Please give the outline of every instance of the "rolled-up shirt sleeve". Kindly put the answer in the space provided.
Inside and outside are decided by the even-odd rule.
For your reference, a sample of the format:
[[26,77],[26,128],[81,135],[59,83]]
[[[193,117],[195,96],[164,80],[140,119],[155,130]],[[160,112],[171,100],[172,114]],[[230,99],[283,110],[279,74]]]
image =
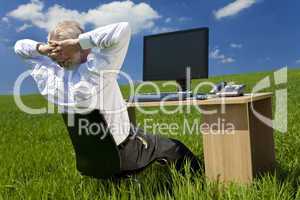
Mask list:
[[29,39],[22,39],[20,40],[19,40],[15,43],[14,48],[15,53],[25,59],[29,59],[36,58],[42,56],[37,50],[37,45],[39,42]]
[[89,32],[84,33],[79,35],[79,42],[82,49],[87,49],[95,47],[97,47],[101,49],[107,48],[115,46],[121,46],[122,44],[126,44],[126,42],[130,39],[131,31],[130,27],[128,22],[122,22],[118,23],[112,24],[106,26],[100,27],[96,29]]
[[114,77],[118,73],[121,68],[127,52],[128,48],[130,42],[131,32],[130,26],[128,22],[121,22],[97,28],[89,32],[84,33],[79,36],[79,43],[82,49],[93,49],[92,54],[88,59],[86,70],[92,73],[98,74],[106,70],[106,77],[108,77],[110,73],[107,70],[116,70]]
[[48,58],[48,57],[41,54],[37,51],[37,46],[39,43],[39,42],[29,39],[22,39],[15,42],[14,49],[15,53],[21,57],[25,62],[25,63],[29,65],[29,67],[33,69],[36,66],[42,63],[46,63],[49,65],[54,62]]

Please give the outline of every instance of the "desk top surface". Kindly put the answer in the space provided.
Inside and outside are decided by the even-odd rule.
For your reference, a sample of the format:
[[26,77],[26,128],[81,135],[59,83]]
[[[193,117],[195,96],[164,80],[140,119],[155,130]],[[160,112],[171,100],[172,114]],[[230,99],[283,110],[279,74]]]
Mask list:
[[138,106],[145,107],[162,106],[160,105],[167,106],[190,105],[206,105],[227,104],[242,104],[260,100],[273,97],[272,96],[272,92],[267,92],[269,93],[247,93],[243,95],[245,96],[233,97],[216,97],[210,98],[206,100],[193,100],[191,99],[175,101],[160,101],[140,102],[127,102],[127,106],[130,107],[134,107]]

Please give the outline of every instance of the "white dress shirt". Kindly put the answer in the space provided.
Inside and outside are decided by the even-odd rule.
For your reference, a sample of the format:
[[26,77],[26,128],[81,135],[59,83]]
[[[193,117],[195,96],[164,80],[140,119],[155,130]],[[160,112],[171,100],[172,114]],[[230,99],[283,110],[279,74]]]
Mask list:
[[82,49],[92,49],[87,58],[86,62],[73,67],[72,69],[65,69],[59,66],[56,62],[52,61],[49,57],[39,54],[36,49],[38,42],[28,39],[18,40],[15,45],[15,52],[31,64],[32,68],[31,75],[35,81],[41,94],[49,101],[55,104],[65,112],[78,112],[78,108],[99,109],[106,120],[109,129],[117,145],[124,141],[129,134],[130,124],[129,118],[125,101],[124,101],[117,81],[117,77],[123,63],[129,44],[131,34],[130,25],[126,22],[121,22],[97,28],[97,29],[84,33],[79,36],[79,42]]

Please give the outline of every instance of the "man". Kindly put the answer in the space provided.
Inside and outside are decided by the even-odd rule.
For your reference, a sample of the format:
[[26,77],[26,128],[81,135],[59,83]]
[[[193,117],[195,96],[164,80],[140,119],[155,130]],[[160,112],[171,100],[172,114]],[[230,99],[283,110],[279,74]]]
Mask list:
[[200,162],[186,146],[177,140],[162,137],[158,135],[146,134],[140,129],[135,133],[130,126],[129,116],[119,87],[117,81],[117,74],[120,70],[126,54],[130,40],[131,32],[129,24],[124,22],[107,25],[85,33],[78,23],[74,21],[63,21],[56,26],[48,35],[48,41],[46,44],[27,39],[17,41],[15,45],[15,52],[31,63],[33,67],[32,76],[36,82],[40,92],[50,101],[66,109],[67,112],[76,112],[74,107],[90,107],[100,110],[106,121],[112,135],[119,149],[121,160],[121,172],[132,173],[140,170],[144,168],[154,161],[170,163],[176,163],[176,169],[181,170],[186,160],[190,160],[192,170],[196,171],[200,170]]

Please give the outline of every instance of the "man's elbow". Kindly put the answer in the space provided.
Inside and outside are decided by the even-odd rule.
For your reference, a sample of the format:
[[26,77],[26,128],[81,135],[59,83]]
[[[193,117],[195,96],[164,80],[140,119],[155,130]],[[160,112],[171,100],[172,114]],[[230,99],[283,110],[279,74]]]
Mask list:
[[108,48],[113,46],[116,47],[122,47],[130,40],[131,34],[131,30],[130,26],[128,22],[119,22],[117,23],[109,26],[113,27],[113,29],[109,32],[106,33],[107,37],[104,39],[99,41],[99,44],[97,44],[98,47],[103,48]]
[[129,23],[127,22],[122,22],[121,21],[120,26],[122,26],[122,34],[123,38],[125,38],[129,39],[131,35],[131,28]]
[[24,58],[29,58],[33,57],[36,49],[37,42],[29,39],[23,39],[16,41],[16,42],[14,46],[14,50],[16,54]]
[[16,41],[16,42],[14,46],[14,52],[19,55],[23,54],[22,53],[23,40],[20,40]]
[[129,22],[121,22],[121,23],[123,27],[123,31],[127,33],[131,33],[131,28]]
[[25,58],[28,57],[26,53],[25,54],[26,50],[25,51],[26,47],[26,43],[29,42],[29,39],[23,39],[16,41],[16,42],[14,46],[14,50],[16,54],[20,56]]

